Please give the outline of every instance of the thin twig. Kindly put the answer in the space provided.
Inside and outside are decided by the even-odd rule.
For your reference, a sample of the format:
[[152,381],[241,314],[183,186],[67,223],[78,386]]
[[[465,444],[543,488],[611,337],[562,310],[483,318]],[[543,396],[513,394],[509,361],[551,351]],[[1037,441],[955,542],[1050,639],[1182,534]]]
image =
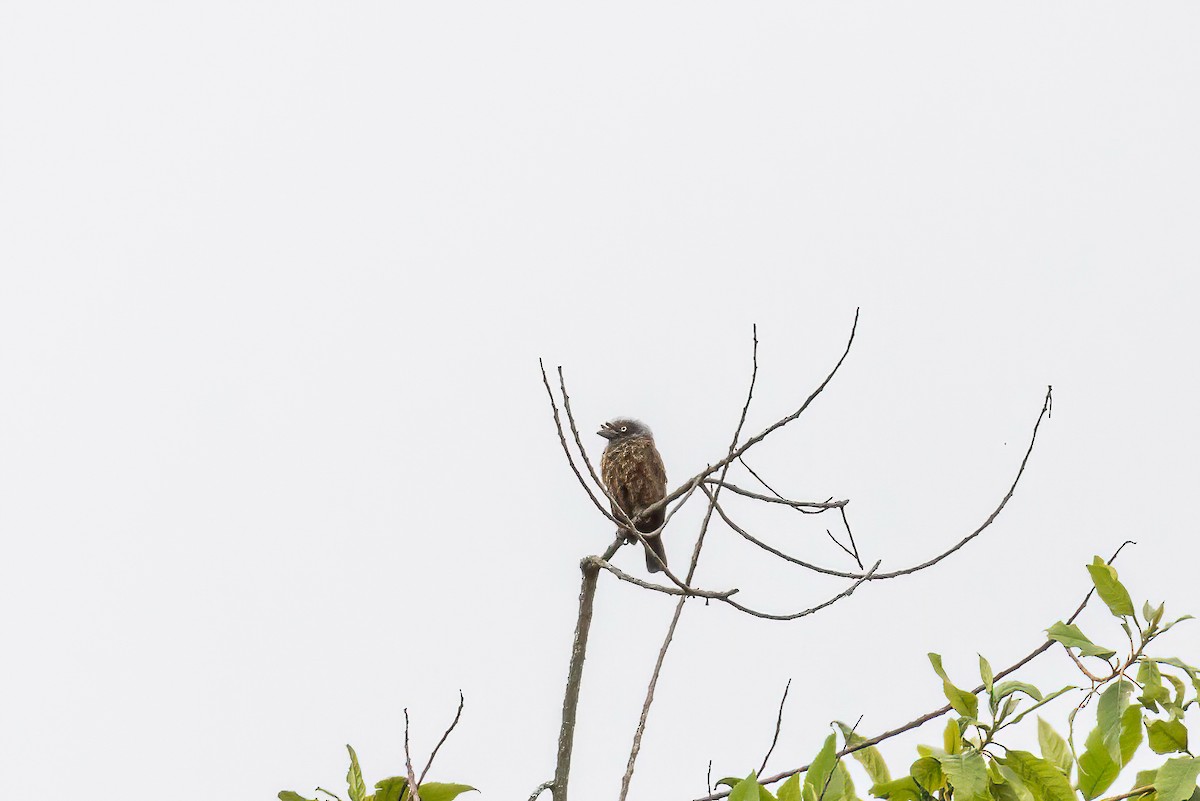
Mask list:
[[708,762],[708,766],[706,776],[706,781],[708,792],[711,793],[712,791],[712,783],[711,779],[712,769],[712,762],[711,758]]
[[678,487],[658,502],[643,510],[643,515],[647,515],[684,494],[692,483],[698,478],[702,480],[718,470],[724,468],[770,434],[801,416],[831,381],[838,371],[848,355],[855,337],[860,309],[856,309],[853,325],[843,353],[830,372],[821,383],[794,412],[778,420],[731,452],[723,459],[710,466]]
[[761,775],[765,769],[767,763],[777,744],[781,729],[784,706],[789,692],[792,679],[789,677],[779,704],[776,724],[773,738],[770,746],[762,761],[761,765],[756,775]]
[[[858,561],[856,554],[844,545],[833,535],[827,527],[826,532],[830,540],[844,552],[852,558],[856,559],[856,563]],[[862,569],[861,563],[859,562],[860,569]]]
[[608,562],[593,556],[586,559],[599,567],[608,571],[619,579],[643,588],[671,595],[706,598],[723,600],[740,591],[736,588],[724,591],[709,591],[691,587],[685,585],[681,588],[664,586],[645,581],[625,573]]
[[405,727],[404,742],[405,759],[407,776],[409,791],[409,797],[415,801],[420,801],[419,786],[414,773],[409,741],[409,717],[407,708],[404,708]]
[[829,606],[838,601],[851,595],[857,588],[870,579],[882,562],[876,561],[875,565],[865,574],[847,588],[833,597],[818,605],[792,614],[775,614],[763,612],[745,606],[727,597],[720,600],[749,615],[764,619],[783,621],[789,621],[808,616]]
[[850,541],[854,557],[860,569],[863,569],[863,564],[861,560],[857,546],[855,542],[852,530],[849,524],[844,505],[839,510]]
[[418,780],[418,785],[423,784],[426,776],[438,752],[460,720],[464,705],[465,700],[462,692],[460,689],[460,702],[455,716],[449,727],[442,736],[433,750]]
[[[1052,388],[1048,387],[1041,410],[1033,428],[1028,446],[1017,472],[1009,489],[998,505],[983,523],[947,550],[924,562],[908,568],[874,575],[872,580],[885,580],[912,574],[933,566],[957,551],[980,534],[994,522],[1012,497],[1019,482],[1022,477],[1035,445],[1040,425],[1048,414],[1052,400]],[[822,574],[845,578],[861,578],[863,574],[836,570],[818,566],[791,556],[750,535],[747,531],[734,523],[718,504],[717,510],[724,522],[749,541],[786,561],[793,563]]]
[[[856,751],[878,744],[893,737],[916,728],[951,711],[953,707],[948,704],[902,725],[843,749],[835,754],[835,758],[841,758]],[[996,673],[993,680],[1003,678],[1015,672],[1049,649],[1056,643],[1048,638],[1046,641],[1012,665]],[[769,784],[784,780],[795,774],[807,771],[812,765],[808,764],[795,769],[758,780],[763,784]],[[1081,614],[1095,591],[1094,586],[1086,593],[1084,598],[1066,622],[1070,624]],[[695,801],[714,801],[729,795],[729,790],[711,794]],[[1126,540],[1106,563],[1112,564],[1126,545],[1136,543]],[[984,691],[985,687],[981,684],[970,692],[977,694]]]
[[1155,790],[1154,785],[1143,785],[1125,793],[1105,798],[1100,801],[1121,801],[1136,795],[1146,794]]
[[[666,655],[674,636],[686,599],[682,596],[677,603],[660,648],[648,685],[622,782],[618,801],[626,801],[631,781],[657,684]],[[757,325],[752,327],[752,374],[746,398],[729,449],[730,453],[721,466],[721,481],[725,478],[744,425],[752,398],[757,377]],[[710,501],[694,546],[685,583],[690,584],[694,576],[713,511],[713,505]],[[710,467],[690,480],[677,491],[679,495],[692,492],[703,479],[717,468]],[[665,505],[674,499],[669,496],[659,503]],[[648,514],[650,510],[644,510],[643,515]]]
[[543,362],[540,358],[539,365],[544,383],[552,408],[554,422],[557,430],[561,446],[571,468],[583,488],[597,509],[611,521],[618,525],[622,524],[602,505],[580,472],[570,451],[561,422],[558,406],[548,380]]
[[566,389],[564,373],[562,367],[558,365],[557,369],[564,411],[567,417],[568,423],[583,462],[586,467],[591,478],[609,500],[612,511],[609,517],[623,526],[627,525],[633,528],[634,523],[616,501],[596,472],[589,459],[571,409],[569,396]]
[[773,495],[764,495],[744,488],[727,481],[721,482],[716,479],[708,478],[702,482],[709,485],[719,485],[732,492],[739,495],[764,502],[785,505],[798,509],[805,508],[823,511],[834,508],[841,508],[848,504],[849,500],[805,501],[792,500],[780,495],[768,486]]

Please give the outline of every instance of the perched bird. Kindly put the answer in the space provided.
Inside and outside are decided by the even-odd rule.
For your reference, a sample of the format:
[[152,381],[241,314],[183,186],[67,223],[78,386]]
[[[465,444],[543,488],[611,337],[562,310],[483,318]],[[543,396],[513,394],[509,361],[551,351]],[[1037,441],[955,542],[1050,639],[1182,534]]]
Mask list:
[[[655,445],[652,433],[644,423],[633,419],[619,418],[603,424],[597,434],[609,440],[601,459],[601,473],[603,482],[616,502],[613,506],[613,514],[619,516],[617,506],[634,522],[638,531],[647,534],[656,531],[665,521],[665,508],[659,508],[642,520],[637,520],[644,510],[666,496],[667,480],[662,459]],[[661,536],[646,537],[646,564],[649,572],[661,572],[661,566],[667,563]],[[629,542],[637,539],[627,528],[621,528]]]

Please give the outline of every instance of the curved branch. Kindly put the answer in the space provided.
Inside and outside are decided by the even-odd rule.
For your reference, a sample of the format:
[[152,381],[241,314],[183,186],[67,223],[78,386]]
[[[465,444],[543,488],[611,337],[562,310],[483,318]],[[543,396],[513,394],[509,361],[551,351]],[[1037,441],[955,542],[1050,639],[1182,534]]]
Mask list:
[[703,481],[704,484],[719,486],[736,494],[753,499],[765,502],[785,505],[795,508],[803,508],[818,509],[822,511],[835,508],[841,508],[848,504],[850,500],[831,500],[823,502],[791,500],[779,495],[772,496],[756,493],[728,482],[710,478]]
[[691,587],[685,585],[681,588],[671,587],[656,584],[639,579],[624,572],[602,559],[594,556],[586,558],[590,563],[611,573],[619,579],[643,588],[671,595],[693,597],[700,597],[712,599],[724,600],[740,591],[736,588],[726,591],[709,591]]
[[[599,501],[577,467],[566,440],[561,421],[558,406],[548,381],[543,361],[539,357],[539,365],[544,383],[552,408],[554,422],[557,430],[561,446],[571,468],[583,488],[592,502],[603,515],[616,525],[622,525]],[[588,464],[589,471],[591,471],[590,462]]]
[[826,601],[816,606],[793,614],[779,615],[758,611],[742,605],[729,598],[720,599],[739,610],[755,617],[772,620],[786,621],[808,616],[829,606],[841,599],[849,596],[860,586],[871,578],[880,565],[878,560],[871,569],[849,587]]
[[535,801],[544,791],[552,788],[554,784],[554,780],[547,780],[537,787],[533,792],[527,801]]
[[[1011,485],[999,504],[982,524],[947,550],[924,562],[908,568],[869,576],[870,580],[884,580],[912,574],[935,565],[960,549],[980,534],[994,522],[1012,497],[1021,478],[1034,448],[1041,423],[1048,415],[1052,405],[1052,387],[1048,387],[1041,410],[1033,428],[1028,446]],[[719,504],[715,504],[718,514],[736,532],[759,547],[787,561],[825,575],[854,579],[863,578],[866,574],[840,571],[822,567],[791,556],[759,540],[732,521]]]
[[[830,372],[817,388],[811,393],[797,410],[772,424],[758,434],[748,440],[739,448],[731,448],[730,453],[723,459],[708,467],[671,492],[662,500],[645,510],[642,514],[647,514],[674,500],[684,494],[693,481],[702,480],[740,457],[754,445],[776,430],[797,419],[823,391],[836,374],[848,355],[855,337],[860,310],[856,309],[851,331],[843,353]],[[744,408],[742,422],[746,419]],[[737,431],[740,435],[741,424]]]

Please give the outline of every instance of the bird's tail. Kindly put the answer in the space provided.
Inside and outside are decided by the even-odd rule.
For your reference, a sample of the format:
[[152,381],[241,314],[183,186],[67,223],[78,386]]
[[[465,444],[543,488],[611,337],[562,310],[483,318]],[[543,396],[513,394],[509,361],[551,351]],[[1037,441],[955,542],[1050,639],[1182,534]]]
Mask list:
[[[663,566],[668,562],[661,535],[646,538],[645,554],[647,570],[651,573],[661,572]],[[661,566],[658,560],[661,559]],[[654,558],[656,554],[658,559]]]

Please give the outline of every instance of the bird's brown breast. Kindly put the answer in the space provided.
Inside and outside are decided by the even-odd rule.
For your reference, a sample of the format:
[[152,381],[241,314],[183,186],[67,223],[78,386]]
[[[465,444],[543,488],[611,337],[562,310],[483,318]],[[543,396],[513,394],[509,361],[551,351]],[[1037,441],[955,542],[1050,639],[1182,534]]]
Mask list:
[[646,508],[662,499],[666,495],[667,481],[664,465],[652,439],[648,437],[636,437],[629,439],[610,443],[604,452],[601,461],[602,480],[623,511],[631,517],[636,517]]

